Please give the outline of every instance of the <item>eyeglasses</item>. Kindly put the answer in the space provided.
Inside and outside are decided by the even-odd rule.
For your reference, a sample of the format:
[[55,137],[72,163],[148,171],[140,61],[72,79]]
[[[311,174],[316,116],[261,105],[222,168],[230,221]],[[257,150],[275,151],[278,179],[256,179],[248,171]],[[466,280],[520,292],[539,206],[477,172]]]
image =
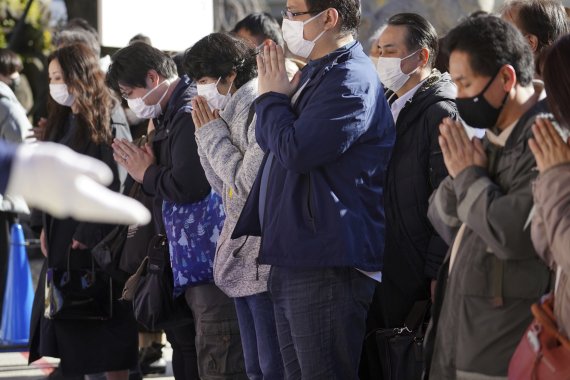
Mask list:
[[298,16],[308,14],[312,14],[322,12],[319,10],[308,11],[300,12],[292,12],[288,10],[283,10],[282,9],[281,14],[284,19],[291,19]]

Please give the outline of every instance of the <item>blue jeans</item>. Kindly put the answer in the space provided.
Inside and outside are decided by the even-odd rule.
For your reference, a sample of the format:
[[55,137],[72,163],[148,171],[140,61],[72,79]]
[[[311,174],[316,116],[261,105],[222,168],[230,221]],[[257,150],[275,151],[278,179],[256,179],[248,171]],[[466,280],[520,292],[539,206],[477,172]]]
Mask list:
[[277,339],[277,334],[274,315],[273,304],[267,292],[234,299],[238,318],[247,375],[249,380],[283,380],[283,363]]
[[273,266],[270,273],[268,287],[274,306],[279,343],[284,362],[285,379],[320,379],[327,380],[334,379],[343,380],[358,379],[358,367],[365,334],[365,322],[375,287],[375,281],[355,269],[347,267],[327,268],[290,268]]

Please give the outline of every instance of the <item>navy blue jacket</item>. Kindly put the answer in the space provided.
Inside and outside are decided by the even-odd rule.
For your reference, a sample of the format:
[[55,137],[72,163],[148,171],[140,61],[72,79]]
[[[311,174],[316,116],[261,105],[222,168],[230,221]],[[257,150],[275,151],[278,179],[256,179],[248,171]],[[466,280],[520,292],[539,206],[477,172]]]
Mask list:
[[0,141],[0,194],[4,194],[7,186],[11,170],[12,164],[16,149],[16,145],[9,144],[3,141]]
[[[290,98],[282,94],[268,93],[259,97],[255,104],[257,118],[256,135],[259,145],[266,153],[255,183],[232,236],[262,235],[259,263],[282,266],[315,267],[350,266],[369,271],[381,270],[385,229],[383,202],[383,191],[386,168],[395,137],[394,123],[374,68],[358,42],[353,42],[322,58],[311,62],[302,70],[301,84],[307,83],[293,107]],[[269,172],[263,227],[260,222],[259,209],[260,182],[269,151],[275,156]]]

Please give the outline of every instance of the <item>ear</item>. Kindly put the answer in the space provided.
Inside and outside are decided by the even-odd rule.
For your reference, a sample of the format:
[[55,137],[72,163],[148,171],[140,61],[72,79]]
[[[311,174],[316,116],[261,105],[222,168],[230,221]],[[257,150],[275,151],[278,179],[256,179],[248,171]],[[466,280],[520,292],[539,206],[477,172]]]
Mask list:
[[329,30],[333,29],[339,25],[340,17],[337,10],[334,8],[329,8],[323,13],[326,17],[324,24],[324,30]]
[[152,85],[156,85],[160,81],[160,77],[156,70],[152,69],[148,71],[147,76],[147,84],[150,80],[150,86],[148,87],[155,87]]
[[228,83],[233,83],[235,80],[237,76],[237,74],[235,70],[233,70],[224,78],[227,84]]
[[513,89],[512,88],[516,86],[517,82],[517,77],[516,72],[513,66],[507,64],[502,67],[499,74],[502,85],[505,92],[509,92]]
[[536,52],[538,48],[538,37],[532,34],[526,34],[526,36],[525,36],[531,48],[533,53],[537,53]]
[[428,64],[430,57],[430,53],[429,49],[425,48],[421,48],[419,56],[420,60],[422,66],[426,66]]

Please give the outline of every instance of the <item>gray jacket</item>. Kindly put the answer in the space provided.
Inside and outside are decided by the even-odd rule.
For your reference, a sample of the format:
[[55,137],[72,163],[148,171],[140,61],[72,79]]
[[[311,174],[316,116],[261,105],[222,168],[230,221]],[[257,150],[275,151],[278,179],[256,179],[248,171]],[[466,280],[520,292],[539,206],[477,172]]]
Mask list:
[[545,110],[545,103],[541,101],[523,116],[516,125],[503,148],[484,142],[489,163],[487,168],[468,167],[453,179],[449,177],[442,182],[430,201],[428,216],[434,227],[452,248],[456,234],[462,223],[465,227],[450,274],[449,274],[449,254],[438,277],[438,288],[431,327],[427,334],[426,351],[428,355],[427,365],[431,364],[430,379],[449,380],[473,378],[486,379],[506,378],[510,358],[532,318],[530,307],[548,290],[550,273],[548,269],[536,254],[531,241],[529,228],[523,229],[533,203],[530,183],[536,176],[536,164],[527,142],[532,135],[531,128],[534,115]]
[[8,85],[0,81],[0,139],[17,143],[23,142],[26,137],[31,131],[32,127],[26,115],[26,112],[17,99],[15,95]]
[[246,126],[251,106],[257,96],[257,80],[254,79],[241,87],[233,94],[224,110],[220,112],[221,118],[207,123],[195,133],[200,159],[207,178],[214,190],[222,196],[226,216],[226,220],[218,241],[214,265],[214,277],[216,285],[231,297],[243,297],[267,291],[267,280],[270,267],[266,265],[258,265],[257,260],[260,244],[260,237],[248,236],[233,240],[230,237],[258,172],[264,154],[255,140],[255,117],[250,124]]

